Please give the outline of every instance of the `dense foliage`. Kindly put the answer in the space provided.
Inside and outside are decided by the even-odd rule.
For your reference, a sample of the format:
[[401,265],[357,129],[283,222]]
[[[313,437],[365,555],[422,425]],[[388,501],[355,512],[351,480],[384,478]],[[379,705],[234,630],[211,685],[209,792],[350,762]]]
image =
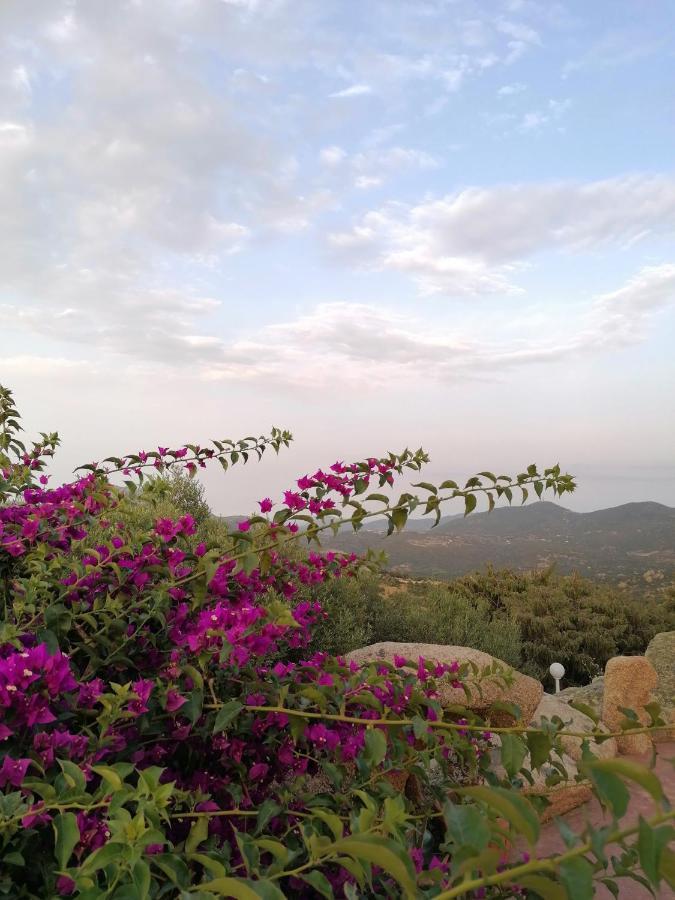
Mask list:
[[643,654],[654,634],[675,628],[675,616],[667,606],[646,598],[634,599],[609,586],[578,576],[558,576],[551,570],[533,573],[489,570],[458,579],[452,583],[451,589],[470,601],[489,604],[494,621],[499,622],[506,618],[517,624],[521,634],[523,669],[540,679],[544,678],[552,661],[560,661],[566,668],[566,684],[584,684],[603,671],[606,662],[614,656]]
[[[587,758],[581,767],[614,817],[606,832],[566,836],[569,850],[554,859],[537,859],[538,809],[520,791],[529,776],[525,756],[536,770],[553,758],[552,778],[560,777],[559,721],[530,732],[516,726],[492,728],[460,708],[442,709],[437,692],[441,679],[459,686],[479,677],[508,678],[508,673],[402,659],[361,668],[308,648],[321,606],[298,596],[300,587],[356,575],[361,563],[353,557],[312,549],[303,560],[284,552],[300,532],[310,542],[345,518],[357,529],[372,507],[399,530],[420,501],[406,492],[393,503],[383,492],[404,470],[418,470],[427,459],[422,450],[343,464],[302,477],[278,505],[264,497],[259,511],[229,535],[229,550],[199,539],[194,514],[157,518],[142,536],[116,516],[125,495],[112,481],[121,472],[132,494],[150,472],[180,467],[191,473],[212,460],[226,468],[289,444],[290,434],[274,429],[270,436],[146,451],[87,465],[74,482],[51,488],[44,466],[59,442],[54,434],[27,448],[19,440],[19,418],[9,391],[0,392],[0,648],[0,737],[3,746],[0,768],[0,892],[18,900],[71,896],[87,900],[346,897],[570,896],[591,897],[594,877],[608,881],[631,874],[639,861],[649,884],[672,878],[673,855],[666,845],[674,833],[659,783],[646,768]],[[480,491],[495,499],[532,485],[537,493],[570,491],[574,483],[555,466],[542,474],[533,466],[515,479],[483,472],[462,488],[448,480],[438,489],[423,482],[425,512],[434,516],[447,499],[460,499],[470,513]],[[620,776],[638,780],[655,798],[654,818],[622,830],[627,794]],[[499,733],[504,776],[498,778],[488,750]],[[517,837],[530,844],[533,859],[509,851]],[[610,840],[624,847],[609,861],[603,850]]]
[[556,660],[566,666],[565,684],[585,684],[602,671],[608,659],[618,655],[642,654],[656,632],[675,629],[675,616],[671,603],[644,596],[634,597],[615,588],[577,576],[557,576],[552,570],[528,573],[490,569],[446,582],[403,579],[367,574],[357,579],[322,584],[317,595],[327,616],[314,628],[312,647],[341,654],[377,641],[392,641],[470,646],[484,651],[545,682],[550,664]]

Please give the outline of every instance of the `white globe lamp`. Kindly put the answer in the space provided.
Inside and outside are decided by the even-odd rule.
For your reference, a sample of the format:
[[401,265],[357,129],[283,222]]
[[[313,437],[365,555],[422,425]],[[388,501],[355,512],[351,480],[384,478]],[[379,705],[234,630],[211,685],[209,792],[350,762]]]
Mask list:
[[565,674],[565,669],[562,664],[555,662],[550,665],[549,671],[555,682],[555,692],[559,694],[560,688],[560,682]]

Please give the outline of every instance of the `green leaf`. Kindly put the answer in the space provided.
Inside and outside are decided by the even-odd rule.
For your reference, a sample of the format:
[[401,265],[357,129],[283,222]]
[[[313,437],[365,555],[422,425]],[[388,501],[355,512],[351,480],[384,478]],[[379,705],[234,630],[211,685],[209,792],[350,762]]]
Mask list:
[[436,486],[428,482],[421,482],[419,483],[414,483],[410,486],[415,487],[419,487],[435,495],[439,492]]
[[527,747],[522,739],[515,734],[503,733],[501,736],[501,761],[510,779],[515,777],[521,768],[527,753]]
[[659,870],[661,875],[670,887],[675,889],[675,852],[666,846],[662,850]]
[[235,719],[244,707],[241,703],[235,700],[231,700],[221,707],[216,717],[214,725],[213,733],[216,734],[225,730],[230,723]]
[[380,729],[373,728],[366,730],[365,741],[365,755],[372,766],[377,766],[385,759],[387,748],[387,740],[385,735]]
[[288,900],[274,882],[267,880],[258,880],[240,879],[229,877],[215,879],[195,886],[231,900]]
[[629,801],[629,792],[623,781],[614,772],[591,768],[589,774],[598,795],[603,804],[609,806],[615,818],[620,819],[625,815]]
[[325,810],[312,808],[311,813],[325,823],[330,829],[335,840],[341,840],[344,832],[342,820],[335,814]]
[[543,732],[531,732],[526,735],[527,746],[530,754],[532,768],[537,769],[541,767],[549,758],[553,743],[551,736]]
[[86,791],[86,780],[84,774],[79,767],[69,760],[58,759],[59,766],[61,767],[65,780],[69,787],[81,792]]
[[469,515],[475,508],[477,504],[477,500],[475,494],[465,494],[464,497],[465,503],[465,507],[464,516]]
[[580,701],[570,701],[569,706],[579,711],[588,717],[597,725],[600,717],[594,709],[587,704]]
[[271,819],[281,810],[281,806],[270,798],[264,801],[260,806],[256,822],[255,834],[259,836]]
[[645,711],[650,715],[650,726],[666,724],[661,715],[662,711],[662,707],[659,703],[654,701],[644,705]]
[[396,530],[400,532],[405,525],[408,517],[408,514],[405,508],[397,507],[391,512],[391,519]]
[[545,900],[567,900],[567,894],[564,888],[559,884],[550,880],[544,876],[536,874],[532,874],[518,877],[518,884]]
[[593,871],[589,862],[582,858],[576,857],[560,863],[560,878],[566,889],[570,900],[592,900],[594,895],[593,882]]
[[67,865],[73,850],[80,839],[80,833],[75,814],[71,812],[61,813],[52,821],[56,833],[55,854],[59,869],[65,869]]
[[[122,857],[125,851],[125,846],[119,843],[110,841],[89,855],[80,867],[80,874],[86,875],[90,875]],[[159,857],[155,857],[156,862]]]
[[209,821],[207,816],[199,816],[192,824],[185,843],[185,852],[188,854],[194,853],[202,842],[206,840],[208,836]]
[[202,865],[205,870],[216,877],[226,877],[226,869],[224,865],[217,860],[212,858],[206,853],[194,853],[190,855],[189,859]]
[[505,818],[516,832],[523,835],[531,846],[535,844],[539,836],[540,827],[538,816],[531,804],[523,797],[515,793],[511,790],[499,787],[490,787],[483,785],[457,788],[457,792],[484,803],[493,809],[500,815]]
[[443,814],[448,834],[458,847],[471,847],[478,853],[488,845],[491,835],[491,831],[486,819],[476,807],[471,805],[462,805],[447,803],[444,807]]
[[135,864],[132,871],[132,878],[139,900],[146,900],[149,896],[151,881],[150,867],[145,860],[140,859]]
[[302,874],[299,877],[307,883],[322,896],[329,900],[333,900],[334,896],[333,890],[330,884],[324,875],[319,870],[314,870],[310,872]]
[[373,835],[355,835],[338,842],[331,848],[335,853],[339,853],[359,861],[365,861],[378,866],[394,878],[401,887],[406,900],[416,900],[418,894],[415,882],[415,873],[409,856],[403,847],[391,840]]
[[116,791],[122,790],[123,784],[121,777],[112,767],[97,765],[90,768],[96,773],[112,787]]
[[673,827],[667,825],[656,828],[650,827],[644,819],[640,816],[637,847],[642,870],[652,884],[657,885],[659,881],[661,856],[664,848],[673,837],[675,833]]
[[453,489],[458,490],[458,485],[455,481],[451,480],[445,480],[439,485],[440,489]]
[[620,775],[640,785],[658,803],[662,803],[664,798],[662,787],[658,778],[652,771],[643,765],[628,759],[620,758],[613,759],[595,760],[590,761],[585,764],[591,772],[609,772],[616,775]]

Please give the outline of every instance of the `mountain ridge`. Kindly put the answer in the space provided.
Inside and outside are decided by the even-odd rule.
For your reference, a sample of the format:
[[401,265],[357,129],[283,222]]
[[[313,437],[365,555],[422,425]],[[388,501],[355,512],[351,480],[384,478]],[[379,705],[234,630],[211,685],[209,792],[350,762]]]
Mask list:
[[563,574],[575,571],[601,578],[616,579],[640,577],[649,571],[675,572],[675,509],[655,501],[638,501],[589,512],[576,512],[550,501],[540,501],[522,506],[500,507],[490,512],[477,512],[466,518],[462,515],[443,517],[438,526],[432,529],[430,519],[409,520],[407,529],[386,539],[382,520],[355,534],[344,532],[326,542],[331,548],[360,552],[370,548],[385,551],[389,557],[389,568],[413,574],[455,577],[490,563],[520,569],[536,569],[554,564]]

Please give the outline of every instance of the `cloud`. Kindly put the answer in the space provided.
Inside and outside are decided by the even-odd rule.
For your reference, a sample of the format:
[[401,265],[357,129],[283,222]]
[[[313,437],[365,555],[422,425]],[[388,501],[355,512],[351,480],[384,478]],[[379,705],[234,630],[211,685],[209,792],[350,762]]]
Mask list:
[[675,300],[675,264],[664,264],[645,267],[625,285],[618,290],[600,295],[596,298],[591,311],[591,321],[603,344],[632,343],[643,338],[653,314],[671,305]]
[[365,214],[349,231],[330,234],[329,244],[335,255],[354,265],[377,270],[390,269],[409,272],[424,292],[453,295],[514,290],[513,275],[529,258],[550,250],[578,253],[609,246],[623,245],[646,231],[668,233],[675,231],[675,180],[665,176],[636,175],[585,183],[569,182],[518,184],[484,188],[469,188],[447,196],[413,205],[393,203]]
[[[657,313],[675,305],[675,264],[645,267],[620,288],[594,297],[576,321],[568,319],[560,328],[547,328],[548,337],[542,338],[538,314],[545,315],[545,306],[531,306],[525,319],[495,339],[468,333],[464,326],[450,327],[373,305],[341,302],[323,303],[289,321],[262,326],[233,340],[193,331],[198,315],[213,306],[206,297],[201,308],[189,309],[176,297],[172,306],[162,297],[152,327],[141,335],[134,333],[133,322],[123,331],[87,319],[76,309],[64,310],[48,319],[14,309],[0,309],[2,328],[22,329],[39,336],[50,335],[90,348],[95,331],[99,350],[94,369],[118,371],[121,357],[142,365],[148,378],[161,377],[161,372],[186,371],[190,378],[270,384],[313,385],[333,382],[338,371],[342,382],[361,387],[380,387],[415,381],[451,382],[502,378],[506,372],[531,365],[558,363],[644,341]],[[92,363],[61,358],[41,358],[28,355],[5,359],[0,366],[2,374],[51,373],[58,377],[89,371]],[[182,334],[176,326],[180,318],[184,324]]]
[[329,146],[320,151],[319,160],[322,165],[345,179],[346,186],[352,181],[355,187],[362,190],[382,185],[388,177],[405,170],[412,169],[422,170],[437,168],[441,162],[428,152],[415,148],[396,146],[383,147],[378,142],[366,141],[364,149],[350,155],[342,148],[337,146]]
[[[239,59],[238,48],[259,43],[270,23],[273,4],[208,4],[169,2],[161,17],[151,3],[133,3],[120,19],[108,4],[94,0],[87,4],[3,4],[0,19],[5,39],[0,67],[0,257],[0,304],[16,309],[16,321],[42,318],[58,337],[68,324],[74,335],[107,349],[121,347],[125,339],[140,350],[146,330],[150,356],[169,354],[172,340],[180,347],[188,313],[193,316],[202,283],[256,239],[304,228],[333,201],[328,190],[307,178],[295,157],[292,136],[276,126],[275,85],[256,66],[224,64],[224,51]],[[271,39],[260,45],[260,57],[269,67],[295,39],[293,28],[280,22]],[[208,56],[217,71],[203,65]],[[63,318],[65,308],[76,312]]]
[[319,154],[320,162],[329,167],[335,167],[340,165],[344,161],[347,156],[346,150],[338,146],[331,146],[323,148],[322,149]]
[[373,90],[371,86],[364,84],[354,84],[342,90],[329,94],[329,97],[334,98],[346,98],[362,96],[372,94]]
[[471,336],[456,328],[432,327],[419,319],[366,304],[340,303],[320,304],[310,312],[290,322],[268,326],[255,339],[238,341],[225,349],[223,362],[210,364],[206,377],[213,380],[230,379],[286,381],[297,384],[332,382],[336,370],[346,383],[377,386],[432,380],[442,382],[501,378],[506,371],[532,365],[557,363],[644,340],[655,313],[675,304],[675,264],[644,268],[619,290],[595,297],[578,320],[543,341],[538,333],[529,338],[494,340]]
[[556,125],[560,128],[560,123],[572,105],[570,97],[562,100],[550,99],[544,109],[540,110],[530,111],[523,116],[518,129],[523,132],[532,132],[542,130],[545,126],[552,125]]
[[577,57],[566,61],[561,75],[565,78],[580,72],[618,67],[632,64],[655,54],[668,47],[667,37],[646,36],[639,28],[611,31],[591,43],[590,47]]
[[501,97],[512,96],[519,94],[526,90],[526,85],[521,82],[516,82],[504,85],[497,90],[497,95]]

